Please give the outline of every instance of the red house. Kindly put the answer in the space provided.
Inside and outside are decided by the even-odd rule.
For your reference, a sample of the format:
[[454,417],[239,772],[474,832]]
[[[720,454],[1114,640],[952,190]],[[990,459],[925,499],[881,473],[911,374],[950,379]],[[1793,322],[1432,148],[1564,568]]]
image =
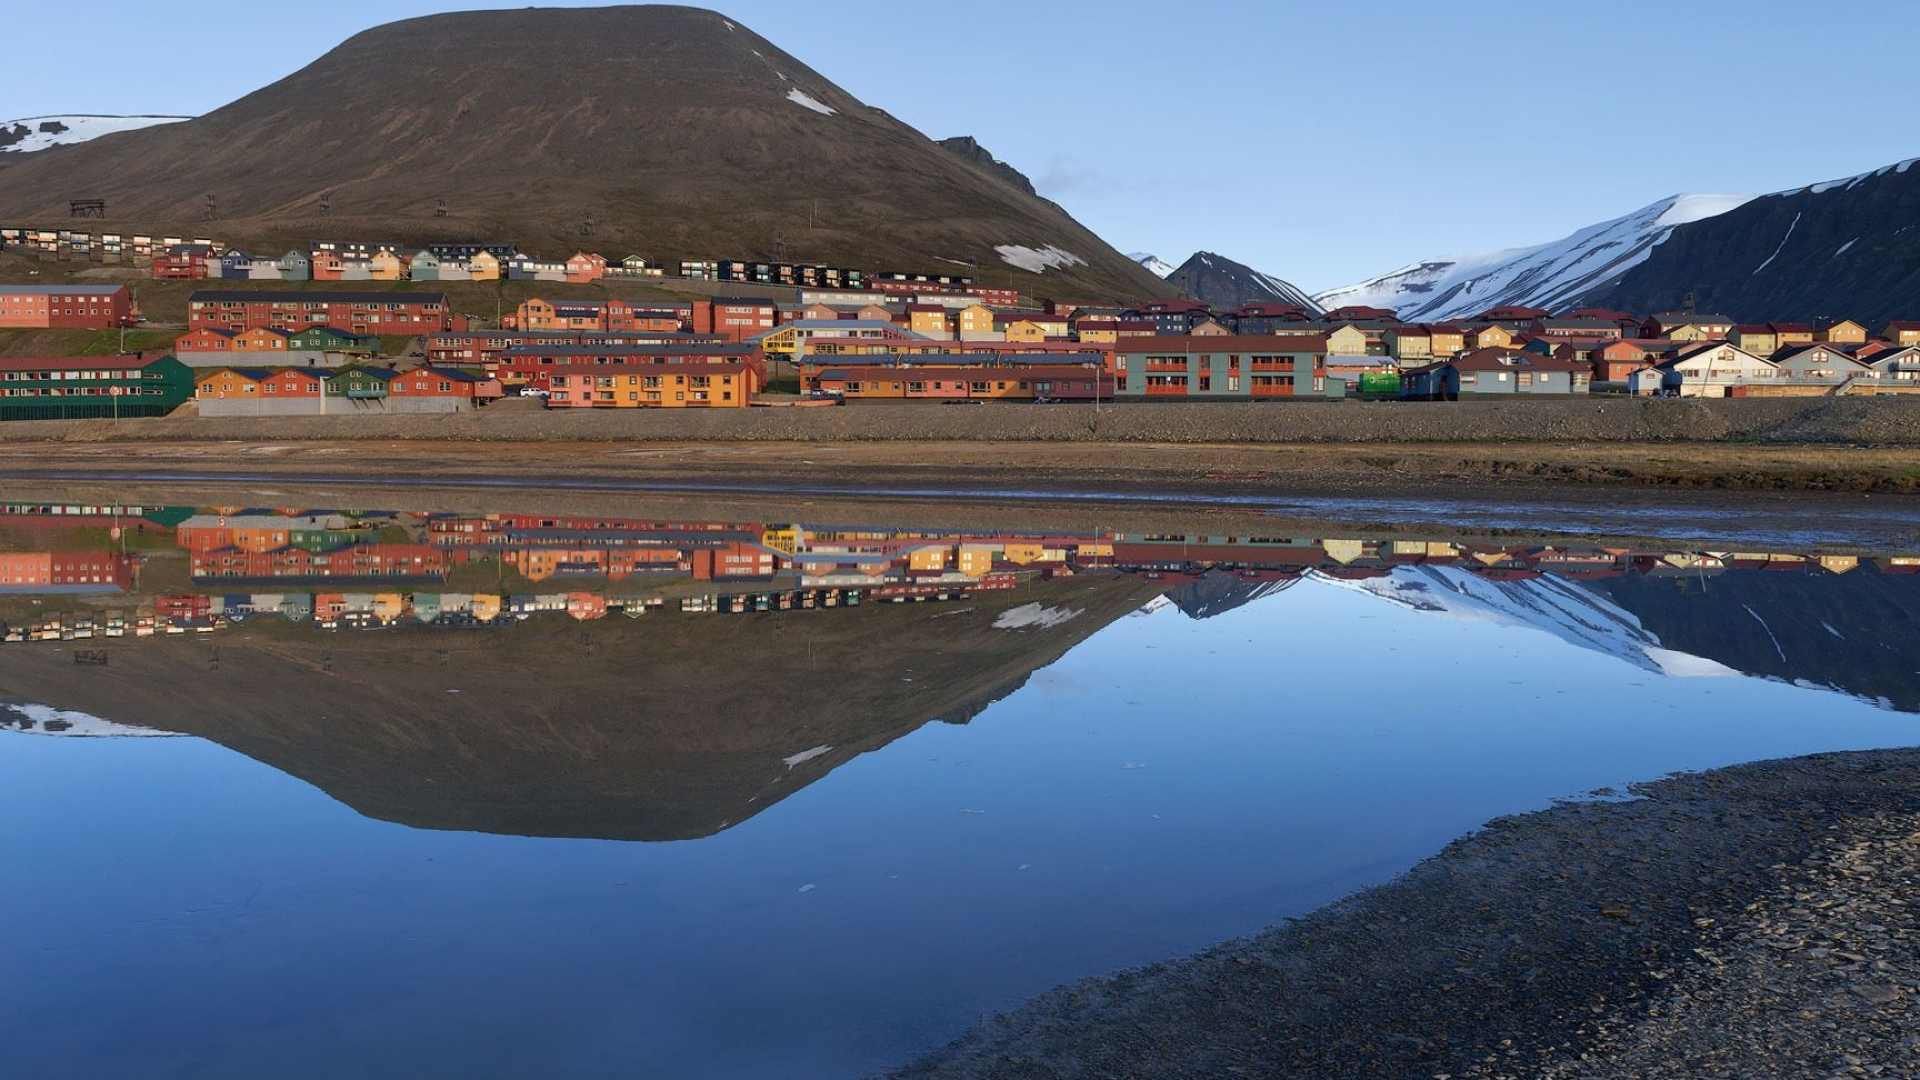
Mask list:
[[294,332],[321,326],[362,334],[417,335],[464,328],[465,318],[452,314],[444,294],[390,292],[347,292],[198,290],[188,300],[188,327],[193,330],[206,328],[240,330],[264,327]]
[[151,269],[154,277],[161,279],[203,279],[209,277],[208,261],[214,257],[211,246],[202,244],[183,244],[169,246],[166,250],[154,256]]
[[765,381],[766,364],[764,351],[752,346],[737,344],[701,344],[688,341],[653,345],[551,344],[520,346],[504,350],[489,374],[510,385],[520,385],[539,390],[549,390],[549,376],[556,370],[599,368],[624,370],[662,365],[714,365],[743,364],[755,374],[752,388],[755,392]]
[[0,328],[73,329],[107,329],[128,326],[134,322],[130,291],[126,285],[0,285]]
[[743,342],[752,336],[774,328],[777,317],[777,306],[774,300],[748,297],[717,297],[710,301],[697,301],[693,303],[692,329],[695,334],[717,334],[734,343]]

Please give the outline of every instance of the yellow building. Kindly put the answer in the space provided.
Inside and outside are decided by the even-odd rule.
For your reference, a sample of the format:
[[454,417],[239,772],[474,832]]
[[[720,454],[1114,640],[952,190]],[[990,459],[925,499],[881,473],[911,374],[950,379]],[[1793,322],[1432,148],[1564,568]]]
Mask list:
[[995,551],[991,545],[979,543],[966,543],[958,546],[958,570],[969,577],[980,578],[992,571],[995,559]]
[[472,281],[494,281],[500,279],[502,271],[500,260],[490,252],[484,250],[474,254],[467,262]]
[[1367,338],[1365,332],[1351,324],[1344,324],[1326,334],[1326,350],[1328,355],[1351,356],[1367,356]]
[[1431,342],[1431,354],[1437,358],[1451,357],[1465,350],[1465,334],[1460,328],[1449,325],[1429,327]]
[[909,331],[931,338],[949,338],[953,336],[953,325],[947,309],[939,305],[927,304],[915,304],[908,307]]
[[[1814,340],[1832,343],[1864,343],[1867,339],[1867,329],[1862,325],[1847,318],[1819,327],[1813,335]],[[1901,342],[1906,345],[1911,342]]]
[[739,408],[748,406],[753,392],[752,377],[745,364],[648,364],[641,370],[611,371],[601,368],[557,369],[548,375],[548,408]]
[[1485,348],[1512,348],[1513,335],[1501,325],[1494,324],[1463,332],[1464,349],[1471,350]]
[[1771,327],[1765,324],[1737,325],[1730,336],[1731,342],[1746,352],[1759,356],[1768,356],[1778,349],[1778,339]]
[[1403,361],[1422,361],[1433,358],[1433,334],[1419,327],[1390,328],[1385,334],[1388,355]]
[[381,248],[369,261],[369,275],[372,280],[397,281],[405,277],[407,265],[403,259],[389,248]]
[[930,546],[911,550],[908,554],[909,570],[924,572],[941,572],[947,569],[950,562],[951,549],[944,546]]
[[956,317],[959,334],[962,339],[976,341],[997,339],[992,310],[984,305],[976,303],[961,309]]

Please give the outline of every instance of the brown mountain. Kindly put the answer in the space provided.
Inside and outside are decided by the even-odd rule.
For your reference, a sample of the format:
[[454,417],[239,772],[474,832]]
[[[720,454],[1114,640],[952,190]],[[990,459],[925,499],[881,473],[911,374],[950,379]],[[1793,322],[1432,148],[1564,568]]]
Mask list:
[[[876,269],[933,271],[977,264],[980,280],[1038,291],[1125,297],[1164,294],[1166,287],[1052,204],[862,102],[746,27],[711,11],[674,5],[454,13],[400,21],[360,33],[295,74],[192,121],[111,135],[0,167],[0,221],[63,223],[71,198],[104,198],[118,228],[216,232],[236,243],[269,250],[330,236],[415,243],[438,239],[496,239],[554,256],[585,246],[617,257],[632,252],[654,259],[775,257]],[[1080,261],[1035,276],[1008,262],[997,247],[1064,251]],[[208,194],[217,200],[219,225],[204,222]]]

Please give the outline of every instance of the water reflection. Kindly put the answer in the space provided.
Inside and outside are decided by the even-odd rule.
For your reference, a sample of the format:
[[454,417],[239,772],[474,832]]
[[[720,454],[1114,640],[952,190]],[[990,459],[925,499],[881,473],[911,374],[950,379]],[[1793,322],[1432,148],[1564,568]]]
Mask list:
[[[1339,536],[1234,535],[876,525],[822,511],[815,521],[686,520],[286,507],[0,505],[0,726],[45,739],[0,738],[0,778],[20,809],[0,822],[0,904],[62,916],[0,927],[0,981],[41,988],[0,1023],[27,1075],[665,1075],[726,1078],[863,1076],[938,1045],[981,1014],[1062,981],[1207,946],[1381,880],[1492,816],[1652,775],[1781,754],[1911,742],[1920,705],[1920,558],[1894,552],[1668,550],[1568,541]],[[146,730],[201,738],[119,739]]]

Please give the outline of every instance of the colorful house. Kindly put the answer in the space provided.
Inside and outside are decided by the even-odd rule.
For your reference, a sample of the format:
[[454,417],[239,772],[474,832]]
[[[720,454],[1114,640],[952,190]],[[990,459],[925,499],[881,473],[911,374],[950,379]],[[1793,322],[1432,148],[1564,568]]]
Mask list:
[[1119,400],[1252,400],[1326,395],[1329,385],[1324,375],[1328,341],[1320,335],[1255,335],[1219,337],[1159,337],[1124,340],[1114,347],[1113,362]]
[[1419,400],[1456,400],[1463,397],[1502,395],[1551,395],[1586,394],[1589,389],[1591,370],[1586,364],[1511,348],[1489,347],[1467,351],[1461,355],[1402,372],[1401,397]]
[[599,367],[556,368],[547,373],[547,408],[746,408],[756,390],[754,371],[743,363],[710,364],[655,364],[640,368],[617,371]]
[[126,285],[26,285],[0,284],[0,328],[75,329],[109,329],[133,325],[132,296]]
[[1857,344],[1864,343],[1868,336],[1866,326],[1849,319],[1841,319],[1836,321],[1822,322],[1815,330],[1811,340],[1829,343],[1844,344]]
[[574,283],[588,283],[600,280],[606,276],[608,263],[605,257],[592,253],[580,252],[567,259],[564,265],[565,280]]
[[144,357],[136,355],[108,357],[62,357],[0,358],[0,420],[25,419],[68,419],[159,416],[168,414],[193,395],[193,372],[173,356]]

